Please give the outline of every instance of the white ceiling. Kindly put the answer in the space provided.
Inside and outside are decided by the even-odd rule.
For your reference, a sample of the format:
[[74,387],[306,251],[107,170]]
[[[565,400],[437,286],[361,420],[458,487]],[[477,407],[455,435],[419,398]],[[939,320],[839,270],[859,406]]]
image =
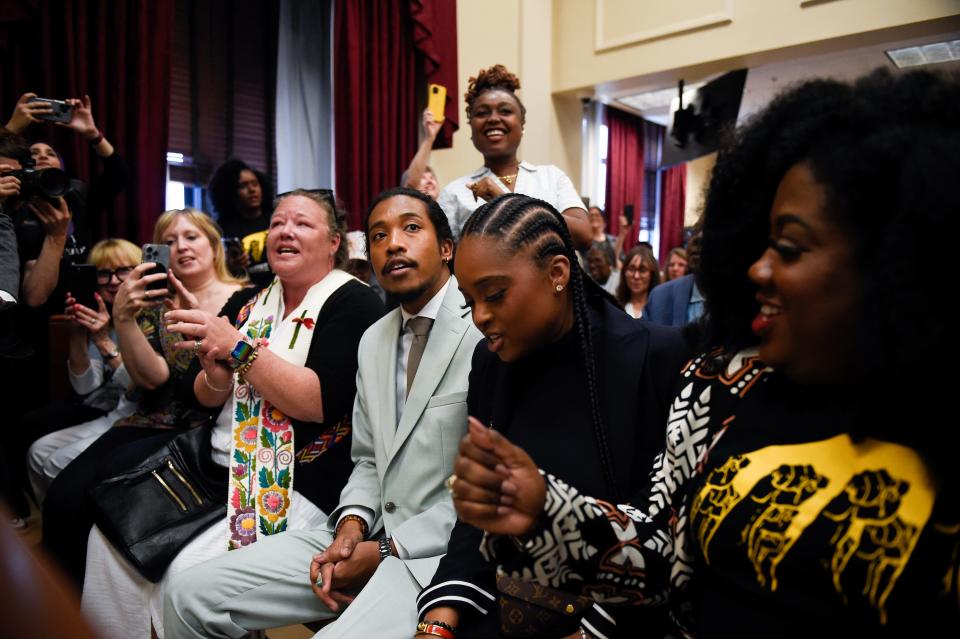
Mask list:
[[[763,107],[780,91],[791,84],[815,77],[830,77],[838,79],[851,79],[869,72],[878,67],[885,67],[897,73],[897,68],[884,52],[889,49],[921,45],[939,41],[960,39],[960,31],[904,40],[897,40],[764,64],[749,68],[739,118],[741,120]],[[633,112],[651,121],[667,126],[670,115],[670,105],[665,105],[653,108],[637,109],[621,101],[637,95],[638,90],[622,89],[604,94],[603,88],[599,88],[596,98],[615,107]],[[685,90],[718,77],[722,73],[715,73],[705,77],[685,77]],[[947,62],[918,68],[960,70],[960,62]],[[637,77],[636,85],[643,85],[641,93],[669,88],[670,85],[652,86]],[[621,88],[631,82],[618,83]]]

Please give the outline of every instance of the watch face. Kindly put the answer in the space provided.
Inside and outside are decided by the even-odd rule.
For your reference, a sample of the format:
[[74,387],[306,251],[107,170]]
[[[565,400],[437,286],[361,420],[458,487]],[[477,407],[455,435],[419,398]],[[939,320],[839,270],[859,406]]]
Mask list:
[[249,358],[254,349],[252,345],[242,339],[236,345],[230,355],[228,362],[228,364],[231,368],[236,369],[243,365]]

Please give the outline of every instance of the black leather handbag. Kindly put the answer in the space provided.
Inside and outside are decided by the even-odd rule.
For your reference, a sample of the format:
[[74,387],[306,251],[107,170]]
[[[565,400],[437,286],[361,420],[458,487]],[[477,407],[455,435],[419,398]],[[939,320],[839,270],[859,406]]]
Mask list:
[[211,460],[210,427],[196,427],[177,436],[134,468],[102,481],[87,492],[93,507],[95,522],[104,534],[142,576],[154,583],[159,581],[174,558],[189,541],[212,524],[225,517],[228,486],[228,470]]

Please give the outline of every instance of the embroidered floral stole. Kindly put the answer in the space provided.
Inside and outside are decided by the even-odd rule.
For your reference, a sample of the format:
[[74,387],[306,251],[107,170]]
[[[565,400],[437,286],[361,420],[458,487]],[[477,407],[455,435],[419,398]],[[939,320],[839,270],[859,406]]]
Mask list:
[[[237,379],[233,390],[232,405],[233,434],[230,465],[228,549],[232,550],[254,543],[259,535],[275,534],[286,530],[293,491],[295,452],[293,425],[290,419],[268,401],[249,383],[242,383]],[[283,292],[280,280],[276,279],[240,310],[237,321],[241,332],[251,340],[262,339],[267,341],[266,348],[290,363],[301,366],[305,364],[312,340],[315,321],[324,304],[331,294],[353,278],[345,272],[335,269],[309,289],[299,306],[284,317]]]

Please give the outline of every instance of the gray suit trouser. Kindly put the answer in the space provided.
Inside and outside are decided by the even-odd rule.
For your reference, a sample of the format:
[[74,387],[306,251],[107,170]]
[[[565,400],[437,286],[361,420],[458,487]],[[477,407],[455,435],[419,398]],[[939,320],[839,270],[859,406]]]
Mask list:
[[[332,612],[314,595],[310,586],[309,567],[313,555],[323,551],[334,539],[327,530],[293,531],[263,538],[251,546],[227,553],[185,571],[174,578],[168,586],[164,609],[164,639],[195,639],[201,637],[243,638],[249,631],[333,618],[338,614]],[[388,637],[411,637],[416,631],[417,616],[415,601],[421,587],[402,561],[392,557],[383,561],[356,599],[332,622],[315,636],[324,638],[353,636]]]

